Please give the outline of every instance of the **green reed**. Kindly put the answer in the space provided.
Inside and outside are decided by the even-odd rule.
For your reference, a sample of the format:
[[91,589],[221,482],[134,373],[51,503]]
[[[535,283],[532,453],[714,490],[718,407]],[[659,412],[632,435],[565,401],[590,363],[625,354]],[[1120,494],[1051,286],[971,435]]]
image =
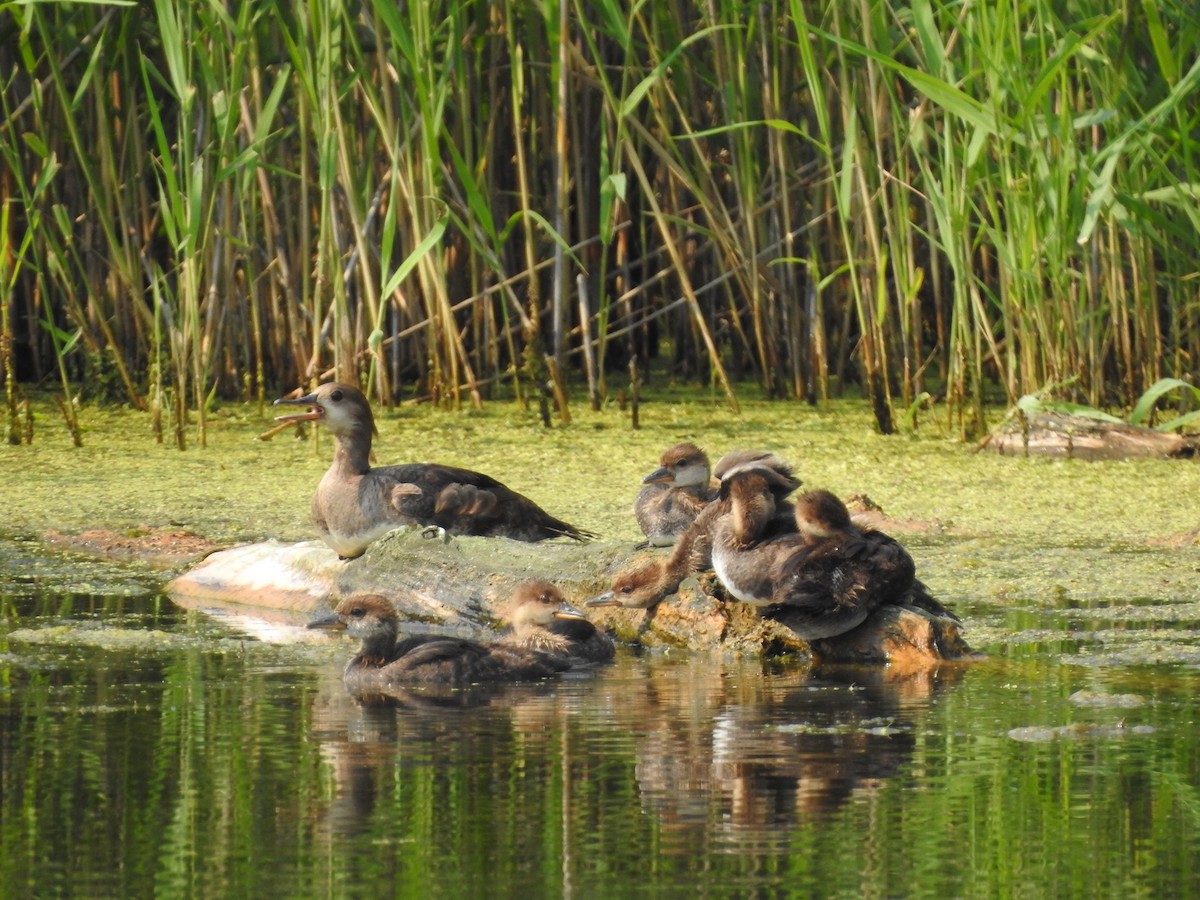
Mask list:
[[[505,393],[567,418],[571,392],[584,383],[595,407],[633,375],[710,382],[733,408],[749,383],[767,396],[821,402],[848,388],[868,396],[880,431],[894,431],[929,400],[965,435],[985,430],[985,405],[1060,385],[1061,400],[1127,409],[1161,377],[1195,380],[1200,343],[1197,134],[1200,27],[1187,5],[1017,4],[801,0],[629,3],[485,4],[481,2],[228,4],[195,1],[139,5],[41,2],[0,5],[1,176],[10,206],[5,228],[6,382],[60,375],[153,411],[156,433],[167,410],[176,446],[204,438],[214,397],[255,397],[332,377],[362,381],[376,397],[477,405],[505,384]],[[67,357],[44,321],[80,338]]]

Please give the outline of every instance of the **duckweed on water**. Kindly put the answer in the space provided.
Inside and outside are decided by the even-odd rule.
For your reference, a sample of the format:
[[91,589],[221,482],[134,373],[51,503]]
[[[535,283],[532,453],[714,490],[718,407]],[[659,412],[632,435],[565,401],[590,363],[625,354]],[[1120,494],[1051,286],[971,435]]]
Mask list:
[[[614,407],[595,412],[573,407],[573,422],[544,430],[536,414],[498,403],[467,414],[426,407],[377,412],[380,435],[374,446],[378,464],[433,460],[489,472],[562,516],[614,539],[639,538],[629,510],[642,476],[654,468],[662,449],[681,440],[695,441],[715,458],[732,448],[761,447],[790,459],[808,487],[827,487],[844,496],[866,493],[892,518],[922,521],[985,541],[1027,541],[1056,546],[1145,545],[1151,538],[1166,538],[1198,528],[1200,518],[1186,498],[1200,495],[1200,465],[1190,461],[1140,460],[1105,463],[998,457],[944,437],[931,420],[918,436],[880,436],[873,431],[869,408],[857,401],[839,401],[827,415],[800,404],[746,402],[739,417],[715,402],[669,398],[643,404],[640,430],[630,429],[627,415]],[[264,443],[255,438],[273,424],[272,410],[251,405],[222,407],[213,413],[209,446],[181,452],[152,442],[145,413],[85,407],[80,414],[89,428],[83,449],[75,449],[47,403],[40,403],[34,444],[0,449],[5,481],[13,485],[5,531],[36,535],[53,526],[68,531],[100,526],[125,529],[142,524],[177,525],[220,541],[309,538],[308,499],[329,461],[333,443],[318,427],[300,440],[289,430]]]
[[[1184,460],[1089,462],[996,457],[950,439],[934,417],[923,421],[919,435],[883,437],[874,432],[869,408],[859,401],[838,401],[827,415],[801,404],[746,402],[735,416],[716,398],[698,399],[665,390],[641,405],[642,429],[630,429],[628,414],[611,405],[598,412],[573,406],[571,423],[544,429],[536,413],[497,403],[464,414],[424,406],[378,411],[377,464],[433,460],[489,472],[565,519],[632,546],[640,537],[629,509],[643,476],[654,468],[663,449],[682,440],[697,442],[715,459],[732,448],[760,447],[791,460],[807,487],[827,487],[843,496],[866,493],[898,526],[894,532],[911,549],[921,578],[966,619],[971,643],[1004,643],[1031,623],[1010,620],[1014,611],[1082,608],[1119,610],[1102,629],[1133,621],[1195,621],[1200,597],[1200,545],[1184,538],[1175,548],[1159,543],[1197,530],[1200,517],[1190,499],[1200,495],[1200,464]],[[181,451],[152,442],[146,415],[129,410],[85,408],[80,413],[87,430],[83,449],[73,448],[49,401],[38,402],[34,445],[0,448],[0,468],[8,485],[4,533],[34,540],[51,528],[74,534],[89,528],[175,527],[222,543],[310,539],[309,497],[329,461],[333,443],[320,428],[285,432],[266,442],[255,439],[273,424],[271,407],[227,405],[214,411],[208,447]],[[111,583],[114,572],[98,576],[95,562],[51,576],[59,586]],[[1039,623],[1061,637],[1070,625]],[[1128,635],[1121,642],[1149,641],[1149,633]]]

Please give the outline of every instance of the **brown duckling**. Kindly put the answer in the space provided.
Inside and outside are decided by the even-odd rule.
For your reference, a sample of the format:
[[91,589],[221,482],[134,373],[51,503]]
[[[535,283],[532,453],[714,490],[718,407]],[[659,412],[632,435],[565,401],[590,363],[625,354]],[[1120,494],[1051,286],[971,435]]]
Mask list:
[[653,560],[637,568],[619,573],[614,579],[612,588],[585,602],[589,608],[618,606],[634,609],[650,609],[671,594],[676,592],[686,573],[675,575],[670,568],[666,560]]
[[797,525],[804,547],[781,558],[778,564],[772,614],[809,640],[842,634],[864,621],[874,610],[885,604],[917,606],[937,616],[959,619],[935,599],[915,576],[915,564],[905,548],[897,541],[881,531],[855,526],[843,502],[829,491],[809,491],[799,497],[795,505]]
[[321,480],[312,499],[312,520],[321,538],[343,559],[358,557],[384,533],[403,525],[436,525],[455,535],[500,536],[530,542],[562,536],[583,541],[595,536],[550,515],[533,502],[489,476],[456,467],[433,464],[410,464],[373,468],[369,461],[375,426],[370,406],[360,390],[345,383],[326,383],[304,397],[276,400],[276,404],[309,405],[308,412],[277,417],[280,422],[316,420],[335,436],[336,447],[331,465]]
[[399,619],[394,606],[386,597],[376,594],[349,595],[338,603],[332,615],[309,623],[310,628],[345,629],[348,634],[361,640],[360,650],[348,663],[343,674],[344,683],[354,694],[385,690],[390,686],[424,683],[465,684],[544,679],[566,670],[572,664],[569,656],[542,652],[519,641],[496,641],[487,644],[440,635],[422,634],[398,639]]
[[[656,560],[617,574],[612,588],[587,602],[588,607],[622,606],[629,608],[649,609],[679,589],[680,583],[691,574],[713,568],[713,539],[717,524],[730,513],[731,503],[728,491],[723,488],[715,500],[706,506],[676,543],[668,560]],[[789,466],[777,457],[764,451],[733,451],[720,459],[714,473],[725,478],[748,472],[771,493],[769,508],[760,511],[753,525],[744,526],[747,533],[752,530],[772,535],[795,532],[793,509],[785,498],[800,485]]]
[[559,588],[546,580],[531,580],[517,586],[507,606],[506,617],[510,624],[509,632],[501,637],[493,646],[506,643],[556,656],[565,656],[573,664],[607,662],[615,656],[615,645],[610,636],[587,619],[586,615],[568,602]]
[[797,533],[795,512],[787,497],[798,485],[798,481],[774,465],[766,465],[762,459],[745,459],[722,469],[720,502],[723,512],[712,524],[712,568],[730,596],[760,606],[773,604],[779,563],[804,544],[804,539]]
[[915,565],[905,548],[897,541],[880,530],[855,524],[845,503],[828,490],[813,490],[802,494],[794,504],[797,528],[812,549],[805,567],[809,569],[826,564],[817,561],[838,556],[862,559],[862,564],[871,566],[875,577],[874,590],[884,598],[881,602],[915,606],[935,615],[961,621],[958,616],[930,595],[927,588],[915,575]]
[[787,498],[803,483],[793,475],[792,468],[771,454],[742,451],[722,458],[718,465],[720,484],[721,515],[713,524],[714,541],[717,525],[728,526],[738,546],[745,547],[761,540],[796,532],[796,519],[792,503]]
[[665,547],[674,545],[682,534],[690,527],[700,513],[716,496],[716,490],[712,483],[710,462],[705,452],[692,443],[682,443],[665,450],[660,459],[660,467],[646,476],[634,504],[635,519],[647,540],[637,547]]

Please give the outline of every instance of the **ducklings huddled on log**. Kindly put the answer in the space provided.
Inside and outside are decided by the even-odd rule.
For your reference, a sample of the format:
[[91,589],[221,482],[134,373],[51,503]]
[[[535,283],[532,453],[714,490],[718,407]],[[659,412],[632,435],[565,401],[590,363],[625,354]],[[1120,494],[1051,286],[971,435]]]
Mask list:
[[799,636],[809,641],[838,636],[860,625],[882,605],[915,606],[935,616],[959,619],[931,596],[915,575],[914,561],[901,544],[881,531],[855,526],[844,503],[828,490],[807,490],[794,502],[787,498],[801,485],[789,466],[773,454],[739,450],[720,459],[714,472],[720,483],[715,499],[701,510],[666,559],[655,560],[617,575],[611,589],[587,602],[590,607],[613,606],[649,609],[677,590],[685,577],[711,568],[729,596],[763,609],[764,614],[780,619]]

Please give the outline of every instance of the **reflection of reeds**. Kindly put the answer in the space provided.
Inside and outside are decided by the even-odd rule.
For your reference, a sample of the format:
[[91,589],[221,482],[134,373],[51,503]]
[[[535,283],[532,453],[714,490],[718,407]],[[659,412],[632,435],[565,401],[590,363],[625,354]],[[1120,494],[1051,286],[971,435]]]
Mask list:
[[[595,385],[593,404],[634,358],[643,377],[658,344],[671,349],[673,374],[713,382],[736,409],[735,382],[754,379],[769,396],[822,400],[852,382],[870,398],[879,430],[890,431],[936,394],[965,433],[982,429],[985,390],[1015,399],[1074,376],[1066,400],[1127,407],[1161,376],[1194,376],[1200,341],[1195,285],[1197,251],[1196,30],[1184,6],[1120,9],[1088,0],[1069,22],[1046,0],[1013,6],[768,0],[746,14],[738,3],[562,3],[548,16],[544,5],[415,2],[309,3],[301,10],[156,1],[151,8],[28,3],[4,30],[0,180],[6,200],[0,285],[5,295],[4,367],[19,377],[60,376],[149,408],[182,448],[193,421],[201,444],[213,396],[263,399],[271,389],[333,377],[361,380],[381,402],[403,395],[477,405],[500,384],[567,417],[568,380]],[[72,356],[57,335],[79,334]]]

